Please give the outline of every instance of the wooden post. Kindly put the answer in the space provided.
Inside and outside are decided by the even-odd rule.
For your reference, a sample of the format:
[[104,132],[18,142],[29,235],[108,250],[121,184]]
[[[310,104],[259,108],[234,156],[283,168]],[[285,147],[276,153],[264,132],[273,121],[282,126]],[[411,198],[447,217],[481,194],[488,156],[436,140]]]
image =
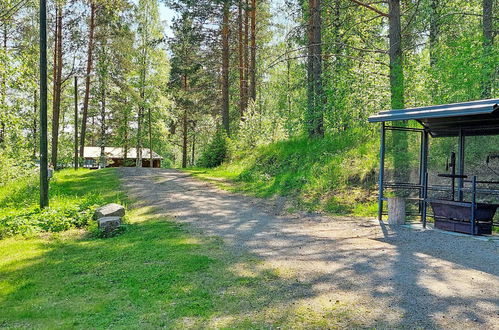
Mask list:
[[384,170],[385,148],[385,123],[383,122],[381,123],[380,152],[379,177],[378,186],[379,184],[378,201],[378,220],[380,221],[382,220],[383,204],[383,192]]
[[392,225],[397,225],[406,223],[405,222],[405,215],[406,217],[405,208],[405,199],[401,197],[392,197],[388,198],[388,223]]
[[40,208],[44,208],[49,205],[48,192],[49,187],[48,184],[48,162],[47,129],[47,31],[46,8],[46,0],[40,0],[39,5],[40,3],[39,13],[40,17],[39,24],[39,41],[40,53],[39,58],[40,80]]

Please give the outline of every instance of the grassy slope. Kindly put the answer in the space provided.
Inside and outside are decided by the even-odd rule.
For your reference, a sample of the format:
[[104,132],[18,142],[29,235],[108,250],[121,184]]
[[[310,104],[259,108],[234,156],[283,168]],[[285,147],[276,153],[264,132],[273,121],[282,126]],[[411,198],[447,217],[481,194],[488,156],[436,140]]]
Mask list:
[[[234,256],[225,250],[222,242],[215,238],[203,238],[188,232],[184,228],[146,208],[129,210],[129,227],[121,236],[105,239],[91,238],[85,231],[75,229],[61,233],[49,234],[28,239],[17,237],[0,240],[0,327],[55,328],[91,328],[224,327],[259,328],[273,326],[316,327],[361,326],[362,312],[340,303],[324,301],[318,310],[307,307],[306,299],[314,294],[309,286],[297,287],[295,278],[283,270],[270,269],[252,256]],[[62,172],[55,181],[60,183],[59,197],[53,197],[54,205],[59,198],[68,201],[90,191],[103,200],[115,200],[118,196],[119,184],[113,169],[80,173]],[[99,187],[99,194],[94,189],[95,185]]]
[[310,140],[305,138],[288,140],[261,147],[245,155],[217,168],[211,169],[192,169],[188,171],[201,178],[208,179],[227,179],[237,184],[220,184],[224,188],[248,193],[263,197],[277,195],[292,196],[298,203],[300,207],[312,210],[319,210],[335,213],[347,213],[359,215],[372,215],[376,213],[375,190],[376,175],[374,170],[378,165],[378,144],[376,135],[356,130],[353,130],[320,140]]
[[[55,208],[70,204],[79,203],[83,199],[89,199],[97,204],[107,202],[119,202],[124,199],[124,195],[120,192],[119,183],[112,169],[106,169],[98,172],[82,169],[75,171],[70,169],[57,172],[50,182],[50,206]],[[9,212],[14,212],[18,210],[22,210],[37,209],[39,200],[38,189],[38,177],[34,175],[15,180],[15,181],[4,186],[0,187],[0,215]]]
[[56,173],[50,182],[50,207],[42,212],[39,211],[38,177],[34,175],[21,178],[0,187],[0,238],[17,234],[31,235],[43,230],[54,231],[60,231],[76,225],[71,223],[71,218],[75,219],[80,217],[83,224],[87,222],[96,206],[112,202],[125,203],[125,195],[120,191],[119,182],[111,168],[96,172],[84,169],[76,171],[68,169]]

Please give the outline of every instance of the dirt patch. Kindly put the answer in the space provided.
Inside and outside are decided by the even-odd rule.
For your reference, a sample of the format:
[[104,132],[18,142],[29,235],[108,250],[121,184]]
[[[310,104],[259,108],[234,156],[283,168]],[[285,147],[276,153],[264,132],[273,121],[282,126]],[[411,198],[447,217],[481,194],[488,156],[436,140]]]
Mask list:
[[254,253],[284,276],[295,276],[297,283],[313,290],[305,302],[311,309],[330,308],[336,304],[344,304],[362,311],[362,324],[369,327],[464,328],[499,329],[499,248],[497,243],[476,240],[466,237],[458,237],[429,230],[421,231],[386,226],[371,219],[344,217],[329,217],[313,213],[283,214],[281,202],[261,199],[226,192],[179,171],[141,168],[119,169],[124,187],[140,206],[150,206],[175,217],[176,221],[187,224],[206,235],[220,236],[235,253]]

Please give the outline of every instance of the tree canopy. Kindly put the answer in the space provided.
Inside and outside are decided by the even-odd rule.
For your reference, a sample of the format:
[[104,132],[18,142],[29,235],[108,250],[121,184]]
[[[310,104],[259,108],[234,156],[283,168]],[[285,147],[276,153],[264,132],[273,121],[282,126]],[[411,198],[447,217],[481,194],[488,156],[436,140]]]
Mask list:
[[[497,97],[499,88],[498,4],[496,0],[467,1],[417,0],[390,0],[372,3],[359,0],[197,0],[119,0],[48,0],[50,160],[54,168],[72,166],[75,147],[80,149],[80,159],[84,146],[116,146],[139,149],[150,148],[163,156],[165,166],[193,166],[211,152],[218,153],[222,143],[227,149],[223,154],[228,157],[257,146],[301,136],[317,139],[359,127],[367,131],[374,130],[365,121],[369,115],[380,110]],[[38,159],[38,47],[37,2],[5,0],[0,6],[0,168],[5,175],[1,182],[14,178]],[[170,6],[176,17],[164,17],[164,6]],[[409,146],[400,138],[396,148],[402,150]],[[75,126],[74,109],[76,96],[78,118]],[[75,92],[72,82],[75,76],[79,84]],[[77,127],[78,145],[73,144]]]

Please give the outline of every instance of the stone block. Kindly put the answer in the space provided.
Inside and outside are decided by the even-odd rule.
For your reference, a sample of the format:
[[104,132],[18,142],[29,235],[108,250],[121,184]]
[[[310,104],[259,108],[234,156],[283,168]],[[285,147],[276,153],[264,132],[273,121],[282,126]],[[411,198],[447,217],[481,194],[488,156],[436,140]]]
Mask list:
[[98,220],[98,225],[99,229],[106,231],[112,231],[117,228],[121,225],[121,217],[114,216],[112,217],[103,217],[99,219]]
[[120,205],[115,203],[111,203],[98,208],[95,212],[94,217],[97,220],[104,217],[122,217],[125,215],[125,211],[124,207]]

